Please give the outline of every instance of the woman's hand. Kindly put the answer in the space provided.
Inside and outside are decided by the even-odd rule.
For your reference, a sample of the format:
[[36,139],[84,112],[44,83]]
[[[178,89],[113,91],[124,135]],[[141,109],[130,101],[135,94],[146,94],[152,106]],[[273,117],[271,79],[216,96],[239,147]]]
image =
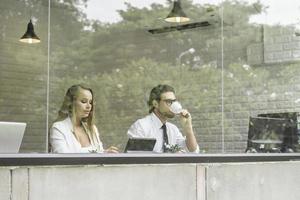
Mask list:
[[104,153],[119,153],[119,151],[117,147],[111,146],[105,150],[104,149]]

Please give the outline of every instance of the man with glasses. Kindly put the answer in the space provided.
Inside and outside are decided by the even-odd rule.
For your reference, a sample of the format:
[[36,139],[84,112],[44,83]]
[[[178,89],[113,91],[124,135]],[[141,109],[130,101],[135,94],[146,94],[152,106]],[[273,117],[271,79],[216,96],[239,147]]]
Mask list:
[[172,104],[177,101],[175,95],[175,90],[171,86],[167,85],[158,85],[152,89],[150,94],[148,103],[149,107],[149,112],[150,114],[143,118],[136,121],[130,128],[127,133],[129,137],[146,138],[156,138],[156,143],[153,150],[155,152],[199,152],[199,148],[193,131],[191,114],[185,109],[182,109],[178,114],[185,137],[184,137],[177,127],[173,124],[167,121],[167,120],[175,117],[175,115],[170,109]]

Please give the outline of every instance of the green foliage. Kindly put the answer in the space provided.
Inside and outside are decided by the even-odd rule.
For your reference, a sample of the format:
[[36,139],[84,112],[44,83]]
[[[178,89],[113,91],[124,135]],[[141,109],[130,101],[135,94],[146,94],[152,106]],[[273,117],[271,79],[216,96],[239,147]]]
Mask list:
[[[173,2],[169,0],[167,5],[153,4],[147,8],[137,8],[126,2],[126,9],[119,11],[122,21],[115,23],[109,24],[94,20],[88,20],[83,12],[79,9],[79,5],[86,5],[87,0],[52,0],[51,4],[50,77],[50,122],[56,118],[56,114],[67,88],[74,84],[82,83],[91,87],[95,91],[97,124],[105,145],[124,144],[127,129],[137,119],[146,115],[148,111],[147,101],[150,90],[158,84],[170,84],[177,90],[177,98],[192,112],[195,130],[206,130],[200,134],[214,134],[220,136],[220,130],[217,134],[214,129],[220,127],[222,94],[221,87],[222,74],[221,67],[223,62],[224,69],[223,74],[224,82],[225,126],[230,134],[240,135],[240,130],[235,129],[233,113],[246,114],[240,118],[246,119],[251,111],[260,108],[255,104],[250,104],[262,99],[271,103],[276,101],[269,97],[274,92],[285,99],[283,85],[291,89],[295,83],[299,84],[298,77],[300,71],[297,63],[289,64],[251,67],[246,65],[247,61],[246,49],[249,44],[262,42],[261,29],[258,25],[249,23],[250,17],[261,12],[265,9],[263,5],[259,3],[250,4],[243,1],[224,1],[218,5],[209,4],[205,5],[194,4],[192,0],[182,0],[182,6],[193,22],[200,22],[209,19],[214,14],[214,24],[208,28],[157,35],[148,34],[147,29],[171,26],[162,20],[170,11]],[[23,0],[15,1],[1,0],[1,8],[0,17],[3,32],[1,36],[3,42],[0,46],[2,60],[1,66],[6,72],[1,74],[1,78],[14,71],[25,74],[25,76],[33,82],[10,79],[19,89],[18,95],[26,112],[30,109],[33,114],[27,118],[38,118],[46,109],[47,44],[48,0],[30,1]],[[36,33],[42,38],[42,43],[35,46],[20,45],[15,42],[24,32],[28,21],[30,10],[37,21],[35,27]],[[191,48],[195,49],[195,53],[185,55],[180,61],[179,56]],[[1,105],[10,105],[10,99],[1,97],[0,101]],[[8,86],[2,84],[3,90],[7,90]],[[198,55],[200,62],[194,62]],[[245,124],[238,122],[237,127]],[[14,68],[9,68],[13,62]],[[221,51],[222,41],[224,45]],[[32,101],[30,97],[36,97]]]
[[[208,68],[204,70],[193,71],[186,67],[176,67],[163,63],[159,63],[149,59],[142,58],[128,64],[124,69],[117,69],[109,73],[91,75],[87,78],[81,77],[77,78],[71,77],[67,77],[55,80],[58,84],[58,91],[52,91],[59,97],[64,95],[60,88],[66,88],[74,84],[83,83],[93,88],[95,94],[96,104],[96,114],[99,128],[106,144],[123,144],[125,140],[127,130],[132,123],[139,118],[145,116],[148,112],[147,100],[151,89],[159,84],[167,84],[171,85],[175,88],[178,99],[186,106],[192,108],[196,107],[201,108],[205,102],[201,100],[206,98],[204,93],[198,91],[206,89],[208,94],[218,86],[217,82],[219,74],[212,68]],[[61,102],[57,102],[53,107],[58,109]],[[210,82],[214,82],[209,87],[206,86]],[[201,83],[207,83],[203,85]]]

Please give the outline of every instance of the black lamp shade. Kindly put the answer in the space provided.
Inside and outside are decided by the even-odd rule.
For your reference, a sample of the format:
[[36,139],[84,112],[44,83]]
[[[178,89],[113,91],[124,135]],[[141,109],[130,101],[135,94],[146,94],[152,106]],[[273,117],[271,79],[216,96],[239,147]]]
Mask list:
[[181,7],[181,4],[179,0],[175,0],[173,6],[173,8],[170,13],[165,19],[165,21],[170,22],[175,22],[179,23],[182,22],[186,22],[190,20],[184,12]]
[[30,22],[28,24],[27,29],[25,33],[20,39],[19,41],[21,42],[28,43],[39,43],[40,41],[39,37],[35,34],[33,25],[31,19]]

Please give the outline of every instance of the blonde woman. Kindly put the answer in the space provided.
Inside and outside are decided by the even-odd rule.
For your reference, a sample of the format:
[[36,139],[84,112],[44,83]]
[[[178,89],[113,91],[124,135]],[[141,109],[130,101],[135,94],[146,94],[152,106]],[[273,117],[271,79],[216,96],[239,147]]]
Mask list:
[[112,146],[105,150],[99,137],[99,133],[97,128],[94,124],[94,103],[93,94],[92,90],[81,85],[73,85],[68,89],[64,99],[63,103],[58,113],[58,117],[55,122],[52,126],[50,132],[50,141],[51,151],[54,153],[92,153],[96,152],[101,153],[105,152],[110,153],[117,153],[118,149]]

